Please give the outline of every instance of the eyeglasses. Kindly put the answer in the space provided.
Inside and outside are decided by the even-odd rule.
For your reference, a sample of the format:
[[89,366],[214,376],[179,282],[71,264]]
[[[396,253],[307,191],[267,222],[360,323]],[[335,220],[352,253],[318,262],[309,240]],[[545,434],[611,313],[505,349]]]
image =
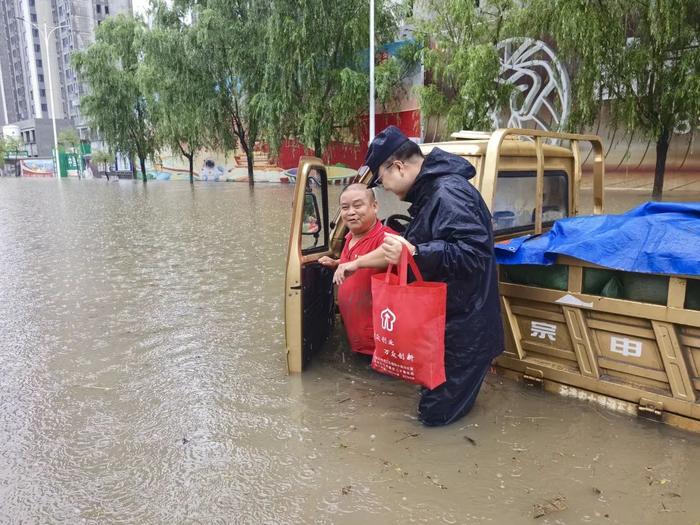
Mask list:
[[[367,165],[362,165],[358,170],[358,176],[357,174],[358,179],[363,179],[368,172],[370,171],[370,167]],[[375,174],[375,178],[370,181],[370,186],[373,186],[381,184],[381,175]]]
[[[370,169],[368,165],[362,165],[358,170],[357,175],[358,179],[362,179],[367,173]],[[371,182],[376,185],[381,184],[383,176],[379,173],[374,174],[376,178]],[[395,163],[400,161],[395,160],[390,162],[383,165],[384,170],[390,169]],[[377,172],[382,172],[381,167]]]

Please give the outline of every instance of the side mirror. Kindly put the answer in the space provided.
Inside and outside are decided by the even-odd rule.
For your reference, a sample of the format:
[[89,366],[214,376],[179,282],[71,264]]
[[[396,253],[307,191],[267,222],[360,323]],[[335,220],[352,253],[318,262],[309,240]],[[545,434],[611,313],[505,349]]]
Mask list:
[[315,194],[307,191],[304,196],[304,208],[302,230],[302,235],[306,235],[313,236],[315,240],[314,247],[317,244],[321,230],[320,218],[321,218],[319,206],[317,198]]

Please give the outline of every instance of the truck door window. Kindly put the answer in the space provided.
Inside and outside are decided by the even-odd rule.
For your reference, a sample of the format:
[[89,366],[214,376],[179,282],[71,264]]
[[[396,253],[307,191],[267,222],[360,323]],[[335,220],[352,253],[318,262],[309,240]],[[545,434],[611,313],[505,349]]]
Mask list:
[[328,250],[327,197],[325,190],[324,192],[326,173],[313,167],[310,171],[307,179],[304,198],[304,204],[302,228],[302,253],[306,254]]
[[[536,200],[536,171],[499,171],[496,187],[493,210],[493,227],[495,235],[523,232],[534,229]],[[544,171],[542,226],[550,226],[558,219],[568,216],[568,181],[567,174],[563,171]]]

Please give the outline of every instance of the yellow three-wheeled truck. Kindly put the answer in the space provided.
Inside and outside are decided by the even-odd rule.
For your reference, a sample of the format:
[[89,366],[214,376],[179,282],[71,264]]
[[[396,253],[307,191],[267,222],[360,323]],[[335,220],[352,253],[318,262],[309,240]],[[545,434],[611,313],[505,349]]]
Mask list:
[[[554,266],[538,267],[501,266],[499,279],[507,349],[495,362],[497,372],[557,393],[598,403],[611,409],[654,418],[689,430],[700,431],[700,280],[697,276],[637,274],[599,267],[576,259],[560,256]],[[600,137],[504,128],[491,134],[467,132],[455,133],[453,141],[420,145],[425,155],[435,146],[465,158],[475,166],[477,174],[471,181],[478,189],[492,212],[494,232],[497,242],[525,234],[546,232],[557,219],[579,215],[584,150],[592,161],[592,213],[603,213],[604,153]],[[289,242],[285,286],[285,308],[287,364],[290,372],[299,372],[323,345],[336,318],[331,271],[316,262],[323,255],[339,256],[346,231],[337,214],[329,216],[329,183],[323,163],[317,158],[303,158],[299,165]],[[382,218],[398,229],[407,218],[404,206],[378,190]],[[615,294],[609,293],[611,283],[617,285]]]

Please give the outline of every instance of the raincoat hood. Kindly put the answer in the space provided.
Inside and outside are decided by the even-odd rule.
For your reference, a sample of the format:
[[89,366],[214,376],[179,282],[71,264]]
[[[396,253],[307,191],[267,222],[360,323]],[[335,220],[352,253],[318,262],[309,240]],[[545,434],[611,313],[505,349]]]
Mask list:
[[432,184],[437,178],[447,176],[453,177],[457,176],[467,180],[471,179],[475,176],[476,172],[475,168],[466,160],[461,157],[444,151],[438,148],[434,148],[429,154],[425,156],[423,164],[419,173],[413,185],[407,194],[405,200],[415,205],[420,206],[421,197],[426,197],[425,187]]

